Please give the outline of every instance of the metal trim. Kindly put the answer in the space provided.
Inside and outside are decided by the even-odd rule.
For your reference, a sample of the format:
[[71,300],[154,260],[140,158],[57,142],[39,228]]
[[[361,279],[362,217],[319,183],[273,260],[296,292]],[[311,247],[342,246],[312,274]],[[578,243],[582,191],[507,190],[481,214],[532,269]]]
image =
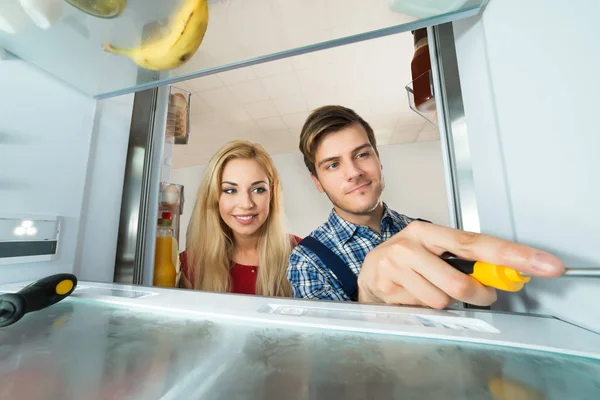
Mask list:
[[452,23],[448,23],[428,28],[430,54],[438,114],[440,137],[445,168],[445,175],[447,187],[449,214],[452,227],[473,232],[480,232],[480,226],[467,130],[454,38]]
[[140,208],[143,213],[145,220],[144,226],[140,226],[141,238],[138,243],[141,249],[140,260],[141,265],[139,270],[142,274],[138,279],[143,286],[153,286],[154,262],[156,242],[155,240],[158,216],[161,174],[161,162],[164,150],[168,107],[170,94],[170,90],[169,86],[162,86],[156,89],[155,106],[152,114],[153,118],[151,132],[151,145],[149,149],[148,163],[145,167],[144,171],[145,179],[142,189],[143,197],[143,201]]
[[436,35],[435,27],[427,27],[429,49],[430,51],[431,71],[430,75],[433,85],[433,91],[436,101],[436,107],[438,114],[438,131],[440,135],[440,142],[441,146],[447,197],[449,222],[450,227],[460,229],[461,225],[459,217],[459,206],[456,204],[457,200],[457,195],[455,175],[455,166],[452,159],[451,152],[452,154],[451,143],[447,133],[446,116],[443,111],[445,102],[445,94],[442,90],[442,84],[440,74],[440,66],[437,57],[437,43],[435,39]]
[[[147,265],[153,265],[153,253],[149,255],[148,246],[154,252],[154,245],[152,240],[148,241],[150,231],[154,233],[156,226],[156,217],[158,202],[158,181],[156,172],[157,152],[162,154],[166,119],[166,106],[159,96],[160,89],[152,89],[135,94],[126,165],[117,246],[114,276],[114,282],[136,284],[144,284],[147,280]],[[158,115],[161,106],[164,115]],[[152,190],[156,191],[156,195],[152,196]]]

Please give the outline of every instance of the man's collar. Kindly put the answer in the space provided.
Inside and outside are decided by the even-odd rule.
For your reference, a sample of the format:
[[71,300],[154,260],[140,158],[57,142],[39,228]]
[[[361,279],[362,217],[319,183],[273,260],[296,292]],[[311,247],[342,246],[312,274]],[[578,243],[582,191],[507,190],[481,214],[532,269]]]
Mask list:
[[[353,236],[360,226],[345,220],[334,210],[333,208],[327,221],[334,231],[337,239],[342,246]],[[395,221],[394,215],[385,203],[383,203],[383,207],[384,211],[381,220],[381,225],[382,231]]]
[[381,227],[384,228],[384,223],[387,224],[397,221],[395,216],[386,204],[387,203],[383,203],[384,212],[383,213],[381,221]]
[[343,245],[354,235],[359,226],[345,220],[339,215],[333,208],[328,219],[328,223],[332,228],[335,234],[336,239]]

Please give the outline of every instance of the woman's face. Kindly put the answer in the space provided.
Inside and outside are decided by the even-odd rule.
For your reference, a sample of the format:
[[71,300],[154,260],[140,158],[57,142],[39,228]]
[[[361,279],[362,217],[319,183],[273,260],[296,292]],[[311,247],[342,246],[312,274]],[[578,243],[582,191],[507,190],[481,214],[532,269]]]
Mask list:
[[267,174],[257,161],[250,159],[234,159],[226,163],[223,171],[219,201],[219,210],[221,218],[232,230],[235,235],[247,237],[255,235],[268,217],[270,209],[271,189]]

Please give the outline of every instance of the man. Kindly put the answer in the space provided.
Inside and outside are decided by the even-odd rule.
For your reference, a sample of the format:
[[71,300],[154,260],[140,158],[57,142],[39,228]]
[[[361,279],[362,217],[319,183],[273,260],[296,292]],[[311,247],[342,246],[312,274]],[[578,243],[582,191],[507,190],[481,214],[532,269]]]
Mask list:
[[341,106],[326,106],[313,111],[303,126],[299,147],[304,156],[304,161],[318,190],[325,193],[333,204],[333,209],[327,221],[314,231],[295,248],[290,256],[287,274],[295,297],[329,300],[357,300],[361,302],[412,305],[423,305],[439,309],[445,308],[456,300],[480,306],[491,305],[496,299],[495,289],[484,286],[473,278],[456,270],[440,258],[448,253],[457,257],[507,266],[528,274],[543,277],[556,277],[564,272],[564,265],[559,259],[545,252],[485,235],[461,231],[404,216],[390,209],[380,200],[385,184],[373,129],[352,110]]

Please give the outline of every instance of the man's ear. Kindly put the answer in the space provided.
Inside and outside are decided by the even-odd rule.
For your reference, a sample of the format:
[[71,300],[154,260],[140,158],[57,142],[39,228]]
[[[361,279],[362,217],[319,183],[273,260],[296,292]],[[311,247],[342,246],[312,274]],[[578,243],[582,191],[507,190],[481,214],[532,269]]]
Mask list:
[[310,175],[317,189],[320,193],[324,193],[324,190],[321,185],[317,177],[311,173]]

